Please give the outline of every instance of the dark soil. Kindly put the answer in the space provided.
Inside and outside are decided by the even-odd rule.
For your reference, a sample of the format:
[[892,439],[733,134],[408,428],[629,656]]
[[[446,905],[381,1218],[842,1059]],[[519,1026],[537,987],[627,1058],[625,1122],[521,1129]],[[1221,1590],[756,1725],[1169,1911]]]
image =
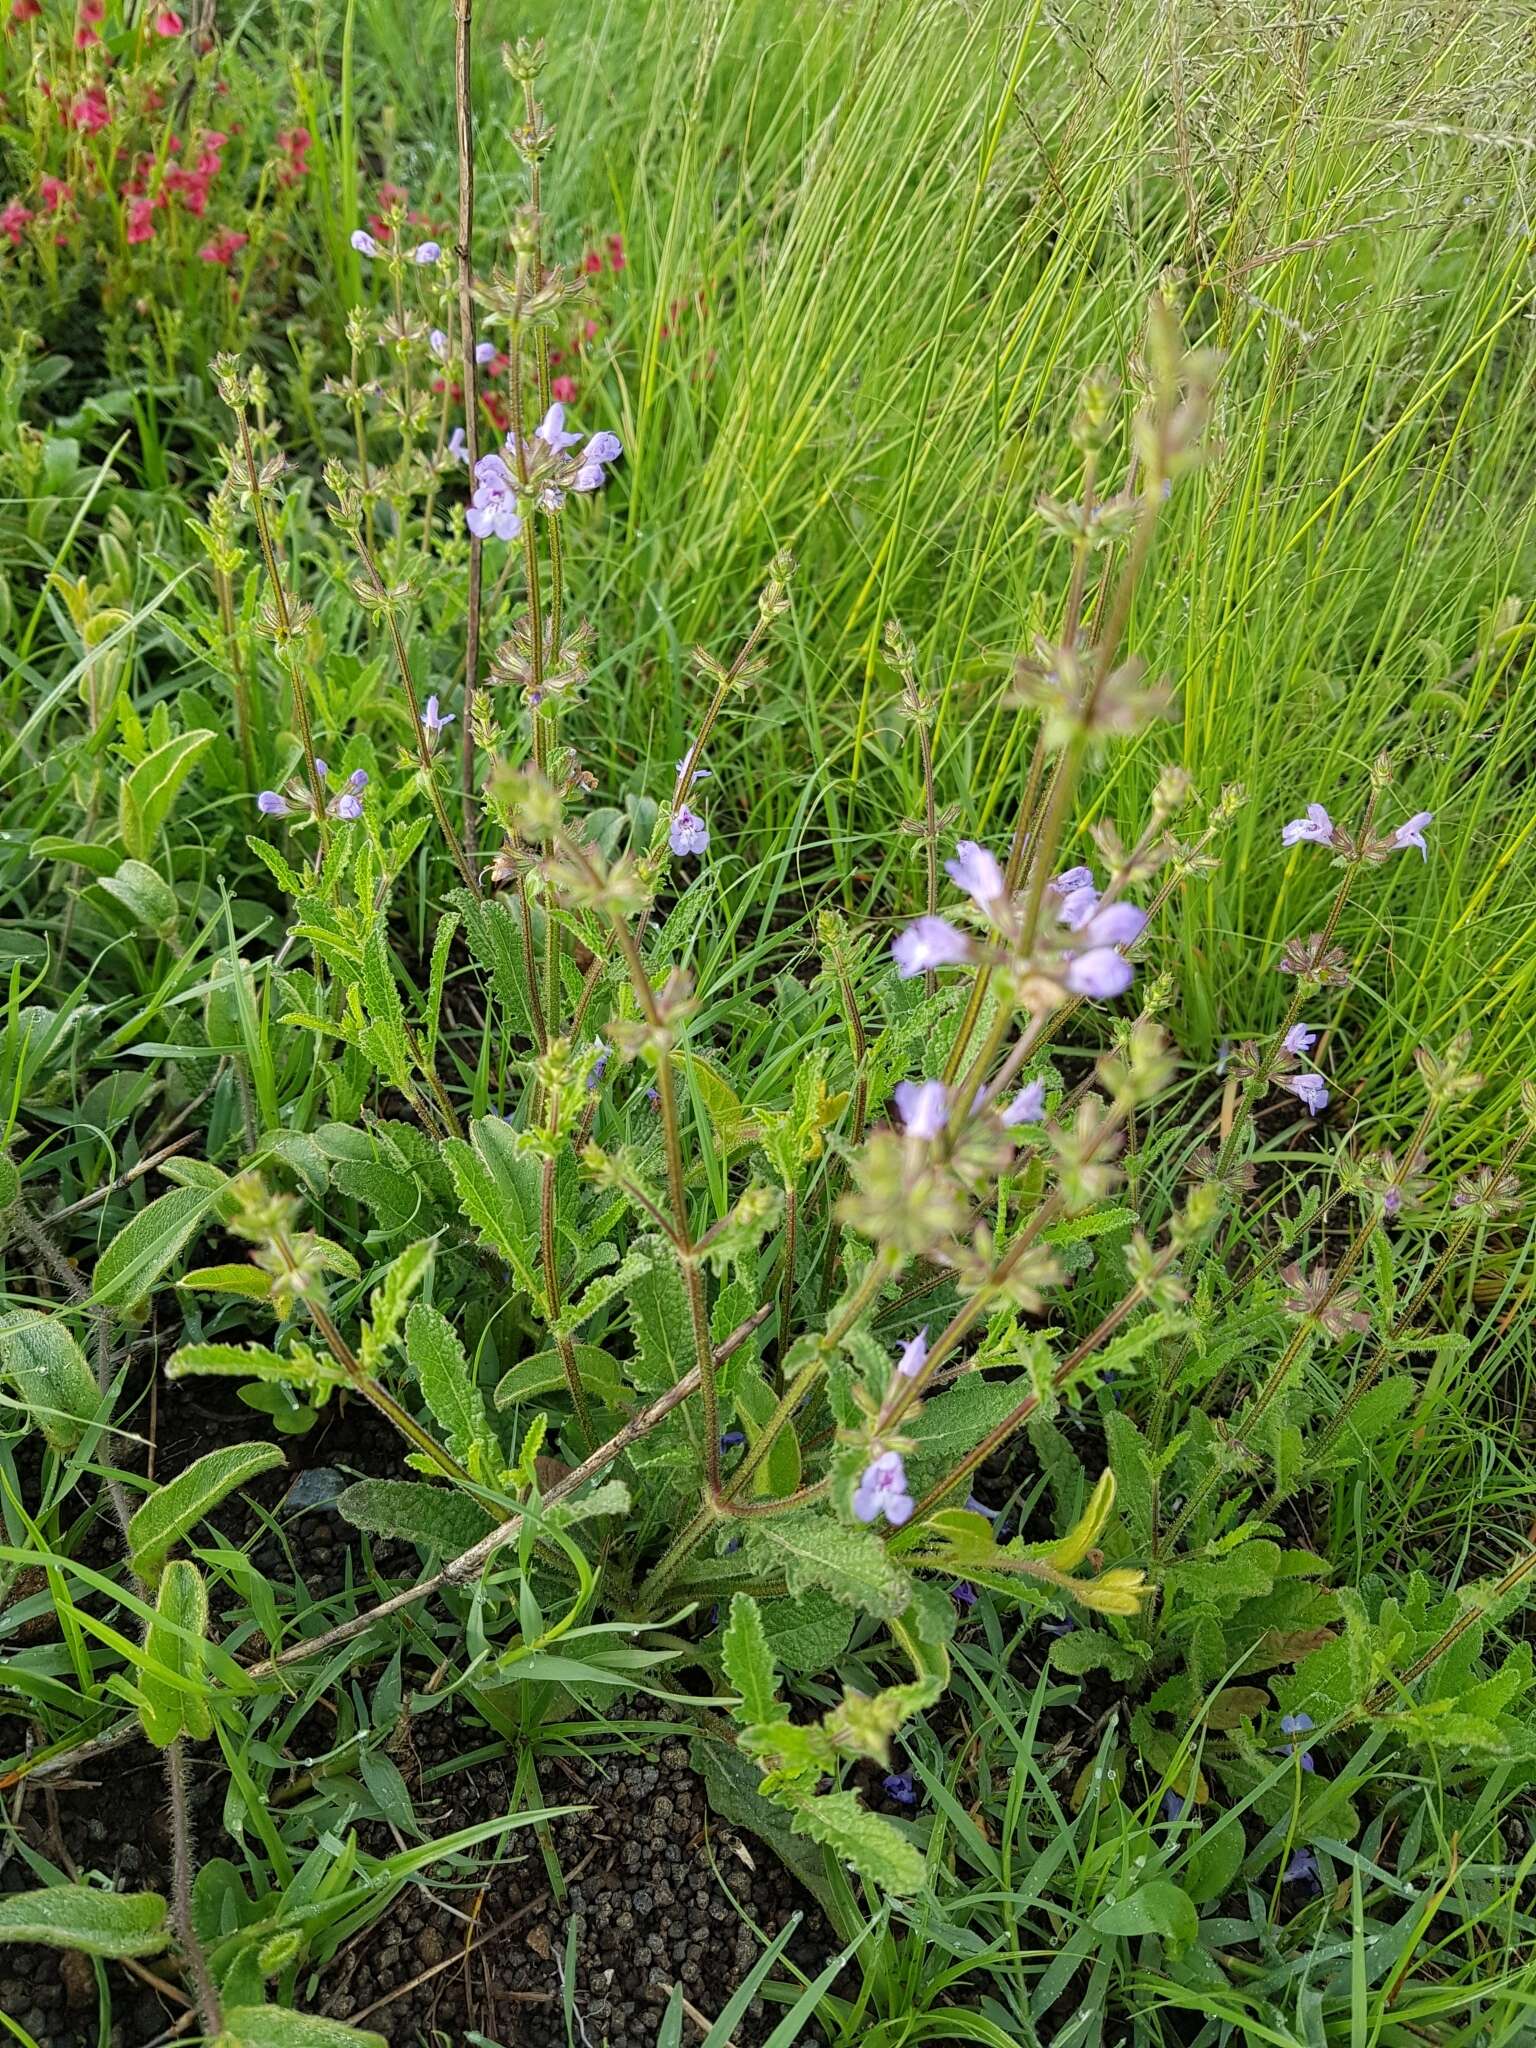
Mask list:
[[[684,1724],[646,1754],[618,1748],[541,1759],[542,1802],[585,1809],[551,1823],[543,1846],[557,1861],[566,1897],[553,1897],[546,1857],[533,1830],[511,1830],[498,1863],[489,1844],[477,1853],[490,1883],[465,1890],[432,1867],[299,1992],[302,2007],[381,2032],[397,2048],[480,2033],[510,2048],[639,2048],[652,2042],[674,1983],[708,2024],[795,1910],[805,1914],[787,1955],[812,1976],[839,1944],[819,1909],[760,1842],[714,1817],[689,1762]],[[34,1782],[12,1797],[0,1836],[0,1890],[27,1889],[40,1881],[19,1845],[66,1871],[97,1872],[121,1889],[168,1889],[170,1845],[161,1759],[139,1741],[83,1768],[79,1780]],[[290,1464],[260,1478],[212,1518],[227,1541],[247,1547],[283,1603],[304,1609],[366,1578],[360,1537],[329,1509],[299,1510],[289,1496],[303,1473],[398,1473],[400,1454],[393,1432],[370,1409],[327,1410],[311,1435],[284,1441]],[[111,2000],[109,2030],[98,2027],[98,1966],[86,1958],[14,1944],[0,1949],[0,2008],[45,2048],[134,2048],[189,2035],[175,1962],[159,1956],[144,1966],[164,1989],[116,1965],[102,1965]],[[482,1720],[442,1710],[415,1718],[401,1763],[423,1827],[434,1837],[515,1809],[516,1756],[483,1757],[488,1732]],[[268,1424],[224,1387],[193,1381],[159,1387],[155,1476],[167,1479],[215,1444],[268,1436]],[[225,1772],[212,1745],[193,1751],[192,1807],[200,1855],[243,1856],[220,1826]],[[104,1513],[73,1546],[105,1571],[116,1566],[118,1532]],[[414,1548],[373,1543],[373,1569],[407,1583],[421,1568]],[[759,1999],[732,2037],[745,2048],[768,2034],[783,2010]],[[16,1715],[0,1716],[0,1756],[16,1756],[38,1732]],[[364,1845],[383,1856],[396,1846],[384,1826],[363,1824]],[[573,2023],[567,2032],[567,1951],[574,1927]],[[255,1503],[276,1519],[283,1537],[263,1530]],[[649,1702],[632,1703],[651,1720],[672,1717]],[[131,1426],[149,1433],[142,1408]],[[482,1760],[454,1768],[471,1751]]]

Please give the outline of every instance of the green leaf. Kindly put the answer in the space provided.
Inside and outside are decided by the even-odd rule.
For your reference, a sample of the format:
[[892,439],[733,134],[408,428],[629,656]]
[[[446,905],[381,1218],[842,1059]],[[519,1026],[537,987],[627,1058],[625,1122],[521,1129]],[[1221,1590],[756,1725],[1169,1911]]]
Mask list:
[[141,861],[130,859],[121,863],[114,875],[101,878],[98,885],[102,891],[121,905],[136,926],[165,939],[174,932],[179,908],[176,894],[156,870]]
[[1230,1821],[1201,1831],[1183,1869],[1183,1886],[1195,1904],[1211,1903],[1224,1897],[1230,1890],[1242,1865],[1246,1847],[1241,1823]]
[[265,1301],[270,1297],[271,1279],[252,1263],[232,1263],[215,1266],[190,1269],[174,1284],[185,1291],[232,1295],[255,1301]]
[[614,1478],[577,1497],[558,1501],[546,1509],[544,1516],[546,1524],[564,1528],[571,1527],[588,1520],[628,1513],[633,1502],[628,1484]]
[[167,1362],[166,1373],[172,1379],[193,1375],[247,1378],[293,1385],[346,1384],[346,1375],[337,1367],[311,1353],[301,1356],[283,1356],[264,1346],[209,1342],[180,1347]]
[[167,1946],[167,1900],[155,1893],[110,1893],[74,1884],[0,1896],[0,1942],[29,1942],[107,1958],[137,1957],[152,1954]]
[[129,855],[137,861],[147,861],[177,794],[200,755],[214,742],[216,733],[198,729],[175,737],[146,756],[119,785],[119,827]]
[[853,1624],[852,1612],[825,1592],[814,1588],[797,1599],[769,1601],[762,1609],[763,1628],[771,1655],[781,1669],[791,1673],[812,1674],[824,1672],[847,1648]]
[[380,1536],[404,1539],[443,1556],[455,1556],[472,1547],[493,1527],[492,1518],[463,1492],[418,1482],[379,1479],[360,1481],[344,1489],[335,1502],[337,1510],[356,1527]]
[[451,1453],[478,1478],[488,1476],[500,1463],[498,1442],[489,1424],[483,1396],[474,1382],[465,1352],[451,1324],[434,1308],[420,1301],[412,1306],[406,1324],[406,1353],[429,1409],[445,1431]]
[[1153,1878],[1121,1900],[1106,1902],[1093,1914],[1092,1925],[1100,1933],[1125,1937],[1160,1935],[1169,1941],[1176,1950],[1191,1946],[1198,1936],[1198,1918],[1193,1901],[1181,1887],[1166,1879]]
[[[523,1360],[509,1370],[498,1383],[492,1399],[498,1411],[566,1389],[568,1382],[558,1351],[550,1349]],[[621,1394],[618,1363],[600,1346],[580,1343],[572,1345],[582,1382],[590,1395],[605,1407],[617,1408]]]
[[343,1161],[334,1166],[331,1177],[338,1189],[364,1204],[372,1214],[376,1228],[390,1236],[412,1228],[422,1216],[424,1205],[423,1190],[413,1177],[375,1160]]
[[741,1699],[734,1713],[743,1726],[755,1726],[787,1720],[789,1708],[777,1698],[777,1676],[757,1600],[750,1595],[739,1593],[733,1596],[729,1620],[721,1640],[722,1658],[726,1679]]
[[890,1822],[866,1808],[854,1792],[844,1791],[797,1798],[790,1807],[792,1828],[828,1848],[881,1892],[908,1897],[922,1888],[926,1874],[923,1856]]
[[530,999],[520,915],[510,903],[494,897],[478,901],[460,890],[452,897],[464,918],[465,940],[477,960],[490,974],[494,990],[505,1011],[514,1036],[532,1040],[535,1036],[533,1007]]
[[617,1296],[627,1294],[637,1279],[651,1271],[653,1262],[650,1253],[637,1247],[626,1254],[618,1266],[595,1277],[576,1301],[567,1305],[558,1319],[550,1325],[556,1335],[570,1335]]
[[205,1696],[172,1683],[166,1674],[196,1683],[201,1678],[208,1627],[208,1596],[202,1575],[191,1562],[176,1559],[165,1567],[158,1590],[155,1619],[147,1627],[144,1649],[145,1661],[137,1676],[142,1702],[139,1713],[148,1739],[163,1749],[183,1733],[195,1740],[206,1739],[213,1725]]
[[819,1586],[845,1605],[860,1608],[886,1620],[900,1614],[911,1600],[911,1584],[873,1530],[851,1529],[822,1514],[798,1512],[751,1520],[745,1546],[755,1567],[767,1573],[782,1572],[791,1593],[802,1593]]
[[381,913],[372,923],[364,945],[360,981],[361,999],[371,1027],[364,1035],[364,1047],[378,1069],[409,1099],[415,1099],[415,1078],[410,1051],[405,1014],[391,961],[384,918]]
[[60,1320],[37,1311],[17,1309],[0,1320],[0,1372],[12,1379],[28,1414],[53,1449],[63,1452],[72,1450],[105,1407],[90,1365],[76,1340]]
[[1116,1683],[1126,1683],[1141,1674],[1151,1649],[1117,1639],[1101,1629],[1081,1629],[1053,1641],[1049,1660],[1052,1669],[1074,1676],[1081,1676],[1095,1669],[1104,1669]]
[[463,1213],[478,1233],[481,1243],[508,1264],[520,1287],[542,1312],[543,1288],[535,1276],[539,1261],[539,1162],[517,1151],[513,1131],[499,1119],[485,1118],[472,1125],[472,1143],[449,1138],[442,1146]]
[[316,2015],[273,2006],[227,2008],[223,2013],[223,2031],[213,2048],[390,2048],[384,2036]]
[[155,1580],[171,1549],[230,1492],[285,1460],[278,1446],[253,1442],[223,1447],[205,1454],[175,1478],[157,1489],[135,1512],[128,1527],[133,1569],[146,1580]]
[[932,1468],[940,1472],[959,1460],[1019,1405],[1031,1390],[1026,1380],[989,1379],[976,1372],[962,1377],[950,1390],[925,1403],[905,1433],[912,1439],[915,1457],[922,1462],[922,1469]]
[[413,1297],[432,1266],[436,1242],[426,1238],[406,1247],[389,1263],[369,1299],[369,1320],[362,1331],[358,1348],[364,1371],[376,1373],[389,1346],[394,1342]]
[[694,1364],[692,1329],[686,1289],[674,1255],[659,1237],[646,1237],[637,1241],[637,1247],[652,1254],[649,1270],[635,1276],[629,1290],[629,1318],[636,1345],[634,1356],[626,1362],[626,1377],[641,1392],[660,1393],[676,1384]]
[[93,1276],[91,1301],[96,1304],[122,1306],[141,1300],[196,1233],[214,1200],[212,1189],[181,1186],[153,1200],[119,1231],[98,1261]]

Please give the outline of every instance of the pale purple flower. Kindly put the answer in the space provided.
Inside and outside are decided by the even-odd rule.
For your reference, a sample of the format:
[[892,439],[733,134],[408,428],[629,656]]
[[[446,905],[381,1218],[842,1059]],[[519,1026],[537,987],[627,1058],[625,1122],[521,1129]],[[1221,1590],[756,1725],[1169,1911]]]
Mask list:
[[892,952],[900,977],[910,978],[934,968],[962,964],[970,957],[970,942],[964,933],[942,918],[924,915],[906,928],[892,943]]
[[280,793],[272,790],[264,790],[259,793],[256,801],[258,810],[263,815],[279,817],[289,815],[290,805]]
[[366,258],[373,259],[380,254],[379,246],[374,237],[364,229],[358,228],[351,233],[350,243],[353,249]]
[[429,332],[429,347],[438,360],[447,363],[449,355],[449,341],[445,330],[434,328]]
[[950,1588],[950,1595],[956,1606],[963,1611],[974,1607],[977,1597],[975,1588],[968,1581],[958,1581]]
[[1315,1116],[1328,1106],[1330,1094],[1323,1076],[1313,1073],[1304,1073],[1299,1075],[1283,1077],[1278,1084],[1295,1095],[1303,1104],[1311,1115]]
[[440,711],[437,694],[430,694],[421,714],[421,723],[423,730],[430,739],[434,739],[445,730],[447,726],[455,721],[455,714],[445,714]]
[[669,842],[673,853],[679,857],[705,854],[711,841],[705,822],[685,804],[678,807],[673,816],[669,831]]
[[468,450],[465,429],[462,425],[456,425],[451,432],[447,445],[447,453],[452,460],[467,465],[468,461]]
[[1392,843],[1397,849],[1417,848],[1421,853],[1421,857],[1427,861],[1427,847],[1422,833],[1433,821],[1434,814],[1423,810],[1413,816],[1395,830],[1392,835]]
[[1161,1810],[1163,1820],[1170,1824],[1176,1823],[1181,1817],[1185,1809],[1186,1802],[1184,1797],[1176,1791],[1170,1790],[1164,1795]]
[[1282,845],[1287,848],[1303,842],[1326,845],[1330,843],[1335,827],[1325,807],[1317,803],[1308,803],[1305,817],[1290,820],[1282,827]]
[[1007,888],[1003,871],[989,850],[970,840],[962,840],[957,843],[955,856],[946,862],[946,874],[984,912],[1002,899]]
[[948,1117],[948,1092],[941,1081],[925,1080],[921,1082],[903,1081],[894,1089],[894,1099],[907,1136],[925,1140],[936,1138],[944,1128]]
[[968,1494],[965,1504],[966,1510],[980,1515],[990,1521],[996,1521],[1001,1511],[988,1508],[973,1494]]
[[1082,929],[1096,912],[1100,899],[1098,890],[1089,883],[1078,887],[1064,894],[1057,913],[1058,921],[1074,931]]
[[1119,949],[1138,939],[1147,922],[1145,911],[1121,901],[1095,911],[1077,933],[1078,948],[1067,959],[1063,979],[1074,994],[1093,999],[1111,999],[1124,993],[1134,979],[1134,970]]
[[1316,1041],[1318,1034],[1302,1023],[1297,1023],[1290,1028],[1283,1039],[1283,1048],[1288,1053],[1299,1055],[1307,1053]]
[[440,243],[427,239],[414,247],[409,253],[409,260],[419,266],[433,266],[440,260],[442,252]]
[[1078,865],[1064,871],[1048,884],[1048,891],[1064,898],[1083,888],[1091,888],[1093,884],[1092,870],[1085,865]]
[[564,430],[565,406],[558,401],[551,404],[544,417],[534,431],[535,437],[541,440],[556,453],[562,453],[581,439],[580,434],[568,433]]
[[909,1772],[888,1774],[882,1781],[883,1788],[889,1797],[901,1804],[911,1806],[916,1804],[917,1794],[913,1775]]
[[[331,814],[338,819],[349,822],[355,821],[363,815],[361,793],[370,780],[367,771],[360,768],[351,772],[341,792],[333,801],[329,807]],[[317,758],[317,766],[323,774],[329,774]]]
[[622,444],[615,434],[604,431],[591,437],[582,451],[579,466],[572,481],[573,488],[582,492],[591,492],[601,487],[605,481],[605,466],[617,460],[622,453]]
[[483,366],[493,361],[497,353],[497,345],[491,340],[482,340],[476,343],[474,350],[474,358],[477,365]]
[[873,1523],[883,1514],[893,1527],[901,1527],[910,1517],[915,1507],[907,1488],[907,1480],[901,1455],[892,1449],[875,1455],[861,1477],[852,1499],[853,1512],[858,1520],[867,1524]]
[[[1311,1716],[1304,1712],[1282,1715],[1280,1727],[1282,1734],[1295,1736],[1311,1731],[1315,1725]],[[1287,1745],[1286,1753],[1295,1756],[1300,1752],[1298,1759],[1300,1768],[1310,1773],[1316,1769],[1311,1751],[1301,1751],[1298,1742]]]
[[1027,1084],[1002,1111],[1000,1119],[1005,1127],[1012,1128],[1024,1124],[1037,1124],[1043,1119],[1045,1105],[1046,1083],[1038,1079]]
[[466,523],[471,533],[482,539],[491,538],[509,542],[521,534],[522,522],[518,509],[515,482],[500,454],[492,453],[479,459],[475,467],[476,488],[466,512]]
[[905,1378],[914,1379],[920,1374],[926,1362],[928,1349],[927,1338],[929,1330],[925,1327],[905,1345],[896,1365],[895,1371]]
[[1079,1624],[1070,1615],[1059,1619],[1053,1618],[1042,1620],[1039,1625],[1042,1632],[1054,1637],[1060,1637],[1076,1632]]
[[593,1050],[597,1052],[597,1057],[588,1075],[586,1087],[590,1093],[594,1091],[601,1085],[609,1060],[611,1050],[601,1036],[593,1039]]
[[[688,787],[700,780],[713,779],[713,771],[708,770],[701,765],[701,761],[694,759],[694,747],[691,741],[677,764],[677,780],[680,786],[686,773]],[[694,763],[690,770],[690,760]]]
[[1322,1889],[1315,1852],[1309,1847],[1301,1846],[1294,1851],[1285,1868],[1282,1877],[1283,1883],[1306,1883],[1309,1888]]

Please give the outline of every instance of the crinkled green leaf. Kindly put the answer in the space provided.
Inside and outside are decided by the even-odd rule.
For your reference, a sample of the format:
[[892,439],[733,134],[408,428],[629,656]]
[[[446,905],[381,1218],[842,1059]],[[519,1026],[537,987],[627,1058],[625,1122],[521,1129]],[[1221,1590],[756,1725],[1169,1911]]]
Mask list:
[[0,1895],[0,1942],[29,1942],[107,1958],[140,1957],[163,1950],[169,1939],[166,1899],[155,1893],[111,1893],[80,1884],[61,1884],[48,1889]]
[[66,1452],[74,1448],[105,1406],[90,1366],[76,1339],[60,1319],[36,1311],[15,1309],[0,1319],[0,1373],[11,1380],[30,1418],[55,1450]]
[[336,1499],[336,1509],[354,1526],[380,1536],[410,1541],[444,1556],[455,1556],[475,1545],[494,1525],[491,1516],[466,1494],[451,1487],[402,1480],[370,1479],[349,1485]]
[[134,1513],[129,1526],[129,1541],[134,1571],[147,1580],[155,1580],[172,1548],[231,1492],[263,1472],[284,1463],[283,1451],[275,1445],[251,1442],[218,1448],[205,1454],[175,1478],[155,1490]]
[[873,1530],[853,1529],[813,1510],[752,1519],[747,1526],[746,1547],[754,1566],[767,1574],[782,1573],[792,1594],[820,1586],[842,1603],[888,1619],[900,1613],[911,1600],[911,1584]]

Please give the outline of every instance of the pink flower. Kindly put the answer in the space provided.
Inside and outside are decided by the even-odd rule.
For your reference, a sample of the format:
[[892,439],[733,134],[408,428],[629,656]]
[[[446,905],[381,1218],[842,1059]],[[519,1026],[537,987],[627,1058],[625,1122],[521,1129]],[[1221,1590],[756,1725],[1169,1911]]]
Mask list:
[[198,255],[203,262],[231,268],[236,254],[248,243],[248,234],[225,227],[218,230],[211,240],[199,248]]
[[552,380],[550,388],[552,398],[562,403],[574,402],[578,394],[578,389],[574,380],[568,376],[561,376]]
[[72,194],[68,183],[49,174],[43,174],[38,181],[42,206],[45,210],[57,212],[70,201]]
[[607,237],[607,245],[610,269],[616,273],[626,269],[626,259],[622,235],[615,234]]
[[603,265],[603,260],[600,254],[594,249],[589,249],[584,253],[581,264],[582,272],[589,275],[601,272]]
[[19,246],[23,238],[24,230],[34,216],[18,196],[9,200],[0,211],[0,233],[8,237],[13,245]]
[[154,231],[152,216],[156,202],[147,196],[130,200],[125,240],[130,244],[141,244],[153,239]]
[[18,25],[23,24],[39,17],[42,13],[41,0],[12,0],[9,19],[12,24]]
[[155,33],[159,36],[168,39],[176,37],[183,33],[185,25],[181,16],[171,8],[161,8],[154,17],[153,24]]
[[68,122],[79,131],[90,133],[98,132],[109,124],[111,116],[106,93],[100,86],[93,86],[69,107]]
[[95,30],[90,26],[82,24],[77,27],[74,33],[74,46],[79,50],[83,50],[99,43],[100,39]]
[[290,187],[309,173],[308,153],[314,140],[308,128],[299,127],[291,130],[279,131],[276,137],[277,144],[287,159],[278,169],[279,184]]

